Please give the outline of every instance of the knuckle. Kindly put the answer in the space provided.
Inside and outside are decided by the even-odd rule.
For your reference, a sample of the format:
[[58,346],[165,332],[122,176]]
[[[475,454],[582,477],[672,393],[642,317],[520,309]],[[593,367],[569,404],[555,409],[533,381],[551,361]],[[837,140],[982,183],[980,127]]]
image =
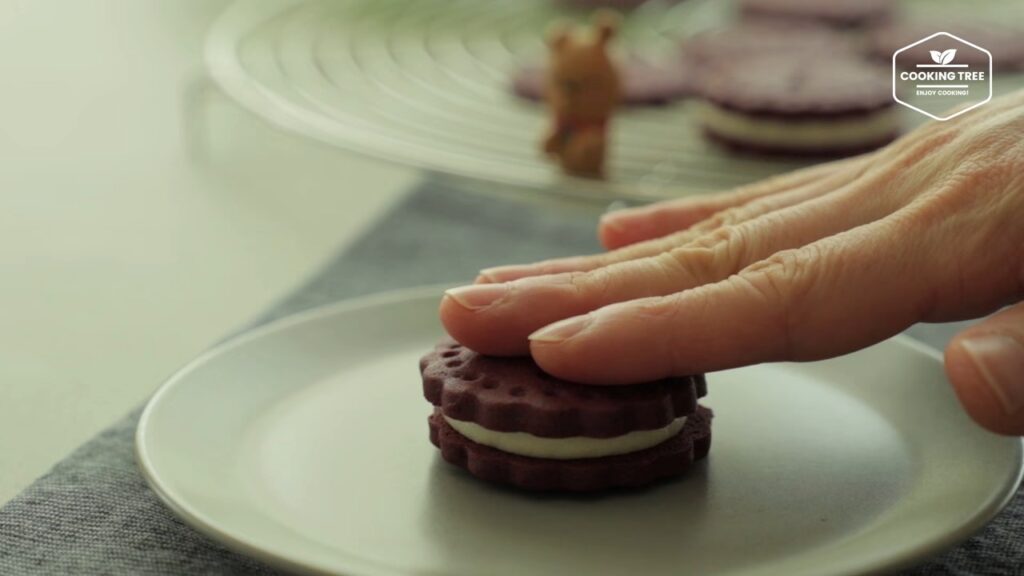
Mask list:
[[569,274],[568,281],[574,289],[577,296],[584,299],[602,302],[608,300],[617,275],[615,266],[609,266],[583,272],[573,272]]
[[630,313],[650,318],[671,318],[678,312],[677,308],[674,304],[673,299],[669,297],[649,297],[636,300],[630,303]]
[[937,150],[943,147],[957,137],[958,128],[950,126],[945,126],[940,123],[932,123],[927,125],[920,130],[898,140],[891,145],[893,150],[899,153],[894,155],[894,160],[883,167],[886,171],[901,173],[917,164],[930,156]]
[[779,203],[779,198],[775,196],[769,196],[767,197],[759,198],[751,201],[744,205],[736,208],[733,220],[729,223],[734,225],[746,220],[753,216],[767,213],[776,208]]
[[608,252],[598,256],[598,261],[600,265],[608,265],[630,260],[647,257],[656,254],[660,253],[678,244],[681,238],[685,237],[686,231],[682,232],[676,232],[664,237],[647,240]]
[[685,328],[693,323],[693,315],[701,313],[697,309],[703,309],[708,298],[704,296],[707,287],[664,295],[644,297],[606,306],[600,309],[601,315],[618,314],[630,317],[635,327],[654,326],[661,327],[656,338],[649,340],[650,345],[657,349],[656,356],[665,362],[669,374],[687,374],[685,363],[679,360],[685,358],[688,344],[692,345],[692,333]]
[[689,244],[673,249],[665,253],[664,263],[682,271],[693,280],[696,285],[719,280],[737,271],[748,257],[750,241],[746,232],[742,228],[734,226],[726,226],[713,231],[698,238]]
[[523,269],[529,273],[521,276],[523,278],[535,276],[543,276],[560,274],[564,273],[571,268],[571,265],[576,258],[555,258],[534,262]]
[[546,260],[535,264],[535,271],[540,275],[547,275],[557,273],[558,267],[558,263],[554,260]]
[[717,268],[726,270],[730,273],[737,272],[743,263],[748,261],[753,243],[749,227],[741,226],[726,226],[712,233],[697,241],[698,244],[712,250]]
[[901,219],[915,228],[928,228],[969,212],[985,212],[990,221],[999,219],[999,207],[1004,201],[1000,194],[994,192],[1020,189],[1024,182],[1021,175],[1024,168],[1024,161],[1019,157],[1014,161],[1010,159],[993,159],[991,155],[985,156],[971,154],[960,162],[939,180],[937,185],[922,193],[897,214],[897,219]]
[[954,157],[962,147],[950,145],[959,139],[964,129],[953,126],[943,126],[939,123],[932,123],[892,144],[891,152],[886,160],[876,163],[864,172],[850,191],[864,200],[871,200],[887,210],[897,210],[914,202],[921,194],[922,189],[929,189],[933,183],[947,178],[950,166],[958,164],[961,160]]
[[657,263],[669,274],[678,277],[682,277],[683,281],[693,285],[698,285],[706,282],[714,270],[714,258],[713,251],[706,248],[686,246],[670,250],[656,257]]
[[695,225],[692,229],[699,232],[710,232],[726,226],[735,225],[743,220],[742,206],[735,206],[718,211]]
[[813,244],[801,248],[783,251],[746,268],[739,276],[763,303],[766,308],[775,312],[771,317],[786,357],[801,360],[802,353],[810,348],[801,340],[802,335],[809,333],[804,328],[811,320],[805,312],[811,308],[803,305],[820,279],[822,258],[818,247]]
[[745,269],[752,273],[760,273],[773,282],[790,287],[786,293],[780,295],[787,296],[791,295],[791,289],[796,286],[811,283],[820,270],[819,263],[822,259],[821,249],[815,244],[810,244],[801,248],[781,251]]
[[740,222],[744,219],[744,212],[742,206],[734,206],[721,211],[714,216],[716,216],[715,220],[717,224],[716,228],[734,225]]
[[701,233],[713,230],[725,225],[725,217],[722,212],[716,212],[707,218],[696,224],[690,229]]

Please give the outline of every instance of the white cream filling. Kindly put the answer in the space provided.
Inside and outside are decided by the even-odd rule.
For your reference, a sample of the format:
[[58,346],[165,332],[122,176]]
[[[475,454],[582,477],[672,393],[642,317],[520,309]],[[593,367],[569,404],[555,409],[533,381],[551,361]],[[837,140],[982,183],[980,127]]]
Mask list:
[[686,421],[686,416],[677,418],[664,427],[650,430],[638,430],[618,436],[606,438],[583,437],[549,438],[536,436],[525,432],[503,432],[487,429],[474,422],[462,421],[443,416],[447,423],[456,431],[474,442],[506,452],[524,456],[549,459],[566,459],[595,458],[629,453],[647,449],[667,440],[680,432]]
[[844,147],[877,142],[898,131],[900,125],[897,110],[891,107],[860,116],[830,120],[786,120],[745,114],[723,108],[708,102],[696,103],[698,120],[711,132],[737,141],[783,148],[788,147],[798,148],[819,146],[824,147]]

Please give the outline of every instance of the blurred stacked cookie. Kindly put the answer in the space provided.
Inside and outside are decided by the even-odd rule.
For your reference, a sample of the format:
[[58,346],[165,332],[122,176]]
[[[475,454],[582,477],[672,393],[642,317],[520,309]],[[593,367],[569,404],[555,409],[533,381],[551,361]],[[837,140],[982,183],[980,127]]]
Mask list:
[[836,156],[857,153],[883,146],[901,132],[887,68],[868,59],[863,52],[863,34],[875,24],[891,20],[879,1],[860,3],[829,2],[825,10],[818,1],[748,0],[739,3],[741,21],[731,26],[698,34],[683,44],[683,60],[696,74],[696,118],[706,136],[730,149],[773,154]]
[[[693,97],[696,120],[706,137],[730,150],[773,154],[841,156],[877,148],[897,137],[902,130],[892,94],[890,65],[893,51],[939,30],[960,35],[986,47],[993,53],[993,70],[1024,70],[1024,31],[963,21],[915,22],[898,13],[897,0],[736,0],[733,23],[697,34],[683,41],[679,61],[653,62],[632,58],[621,64],[625,105],[663,105]],[[542,67],[533,66],[518,73],[513,83],[516,94],[538,100],[544,92],[545,75]],[[619,0],[572,0],[573,5],[627,7]],[[625,2],[631,8],[643,2]]]

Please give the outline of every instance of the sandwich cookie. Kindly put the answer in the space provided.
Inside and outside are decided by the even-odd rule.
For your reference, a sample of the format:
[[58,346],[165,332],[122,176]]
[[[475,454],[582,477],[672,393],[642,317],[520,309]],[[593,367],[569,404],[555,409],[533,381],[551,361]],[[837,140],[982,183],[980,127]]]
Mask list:
[[795,57],[791,54],[769,54],[718,66],[701,87],[703,99],[697,106],[697,118],[707,136],[730,147],[766,153],[808,156],[836,156],[863,152],[882,146],[897,137],[900,131],[899,115],[892,97],[888,71],[870,63],[850,58]]
[[590,386],[564,381],[544,373],[530,358],[485,357],[446,338],[420,361],[424,395],[435,407],[428,419],[431,441],[440,449],[443,459],[484,480],[530,490],[587,492],[618,487],[637,487],[685,472],[693,463],[707,455],[711,439],[711,411],[696,403],[707,391],[702,374],[628,386]]

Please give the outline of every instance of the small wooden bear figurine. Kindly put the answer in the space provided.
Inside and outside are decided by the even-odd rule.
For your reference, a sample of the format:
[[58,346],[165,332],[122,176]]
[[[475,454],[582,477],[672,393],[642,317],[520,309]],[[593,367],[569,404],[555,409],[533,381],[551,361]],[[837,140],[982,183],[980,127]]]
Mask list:
[[599,12],[587,37],[573,33],[571,29],[563,26],[552,30],[548,39],[550,54],[545,98],[552,122],[543,144],[543,152],[558,161],[563,171],[570,175],[598,178],[604,176],[604,160],[607,144],[607,128],[609,120],[620,99],[620,81],[618,72],[608,53],[608,44],[617,29],[618,17],[614,13]]

